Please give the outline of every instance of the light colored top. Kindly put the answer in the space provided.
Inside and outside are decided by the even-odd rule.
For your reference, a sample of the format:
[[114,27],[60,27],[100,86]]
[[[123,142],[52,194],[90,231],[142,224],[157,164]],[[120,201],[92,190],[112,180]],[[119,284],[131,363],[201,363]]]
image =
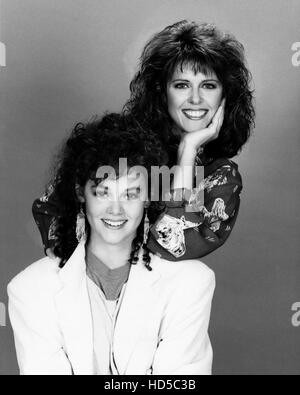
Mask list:
[[119,375],[118,370],[114,361],[113,344],[115,324],[122,301],[130,271],[131,266],[129,263],[121,267],[114,269],[109,268],[88,249],[86,253],[87,277],[87,283],[90,303],[92,316],[93,332],[94,363],[95,369],[95,375]]
[[125,283],[122,289],[120,296],[117,300],[111,301],[107,300],[101,289],[87,276],[87,283],[91,309],[92,316],[93,334],[94,363],[95,369],[95,375],[119,375],[118,370],[115,364],[114,358],[113,347],[114,331],[116,322],[126,287]]
[[[208,327],[212,300],[215,284],[214,273],[201,262],[189,260],[173,263],[152,255],[151,262],[152,272],[148,271],[141,259],[136,265],[132,265],[122,300],[115,323],[113,342],[114,363],[120,375],[198,375],[211,374],[212,360],[212,350],[208,334]],[[88,277],[86,273],[86,251],[84,243],[80,243],[64,267],[59,269],[60,261],[45,258],[31,265],[11,281],[8,287],[10,319],[13,327],[19,367],[21,375],[92,375],[96,373],[94,357],[93,320],[88,288]]]

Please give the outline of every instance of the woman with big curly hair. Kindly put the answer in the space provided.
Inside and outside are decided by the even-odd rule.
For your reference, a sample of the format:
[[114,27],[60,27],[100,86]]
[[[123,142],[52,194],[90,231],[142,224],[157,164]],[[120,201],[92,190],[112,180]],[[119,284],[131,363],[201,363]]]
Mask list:
[[[250,88],[250,74],[246,66],[243,46],[230,34],[221,33],[214,25],[184,21],[180,21],[156,34],[146,45],[141,56],[139,68],[130,85],[131,96],[124,108],[124,112],[135,118],[146,130],[153,131],[162,142],[169,154],[169,168],[177,164],[174,174],[171,193],[167,191],[161,214],[151,228],[148,247],[154,253],[168,260],[178,260],[203,257],[222,246],[228,238],[236,222],[240,205],[240,194],[242,190],[242,179],[237,166],[231,159],[238,154],[249,139],[254,122],[253,94]],[[57,215],[55,197],[50,190],[42,200],[38,200],[34,203],[33,212],[40,229],[45,249],[49,254],[55,243],[53,236]],[[204,178],[195,185],[196,166],[204,166]],[[187,222],[194,224],[189,226]]]
[[[151,39],[146,45],[141,56],[139,68],[131,83],[131,96],[125,107],[125,112],[130,113],[143,124],[146,129],[152,130],[158,134],[168,149],[170,159],[169,166],[178,165],[175,171],[173,185],[173,195],[171,201],[166,203],[165,211],[151,230],[151,235],[148,246],[152,250],[171,260],[203,257],[223,245],[229,236],[235,224],[240,206],[240,195],[242,188],[242,181],[237,164],[230,159],[238,154],[250,136],[254,121],[253,96],[249,86],[251,77],[245,63],[243,46],[230,34],[225,34],[210,24],[199,24],[184,20],[166,28]],[[199,185],[194,185],[195,165],[204,166],[204,179]],[[187,219],[199,225],[187,230],[184,222]],[[187,199],[180,199],[182,187],[189,191]]]
[[[33,264],[15,278],[8,286],[10,319],[13,327],[19,366],[21,374],[30,375],[187,375],[211,374],[212,351],[208,335],[208,329],[211,306],[215,283],[213,272],[198,260],[183,261],[175,264],[151,254],[147,248],[148,220],[155,209],[154,203],[150,201],[153,191],[148,181],[152,166],[158,166],[165,161],[165,153],[157,138],[136,123],[112,113],[99,120],[86,125],[78,124],[63,146],[52,186],[56,199],[56,205],[62,214],[57,217],[57,225],[54,230],[56,259],[45,258]],[[119,166],[123,158],[127,159],[126,166]]]

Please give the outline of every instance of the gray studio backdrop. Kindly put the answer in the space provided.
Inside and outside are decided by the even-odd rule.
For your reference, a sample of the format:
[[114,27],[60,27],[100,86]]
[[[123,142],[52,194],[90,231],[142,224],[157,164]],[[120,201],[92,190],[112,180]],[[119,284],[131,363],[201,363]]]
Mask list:
[[[300,374],[300,330],[297,320],[293,319],[292,305],[300,301],[299,234],[299,178],[300,70],[292,45],[300,41],[300,0],[294,0],[50,0],[1,0],[1,14],[0,40],[7,46],[7,66],[0,68],[0,168],[1,181],[0,287],[1,325],[7,303],[6,286],[13,276],[43,255],[39,236],[31,215],[31,203],[42,192],[51,158],[59,142],[77,121],[83,121],[106,110],[119,111],[129,94],[128,85],[134,71],[141,48],[149,36],[167,25],[184,18],[217,23],[220,28],[233,32],[245,45],[250,69],[253,74],[256,92],[257,120],[255,134],[240,156],[236,158],[244,181],[241,210],[236,227],[227,245],[203,260],[216,271],[217,283],[210,331],[215,353],[214,374]],[[11,327],[0,325],[0,374],[18,374]]]

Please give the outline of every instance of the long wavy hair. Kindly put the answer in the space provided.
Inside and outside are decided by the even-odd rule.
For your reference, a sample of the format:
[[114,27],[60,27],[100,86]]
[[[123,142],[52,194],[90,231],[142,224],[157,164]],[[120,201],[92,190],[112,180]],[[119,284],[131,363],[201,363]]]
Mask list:
[[201,72],[207,75],[213,70],[223,86],[226,101],[225,118],[218,138],[205,146],[204,156],[212,160],[222,157],[230,158],[238,154],[251,135],[251,131],[254,125],[255,112],[253,102],[253,92],[250,88],[251,75],[245,64],[244,46],[231,35],[221,32],[213,24],[199,24],[184,20],[167,27],[152,38],[145,46],[141,56],[138,70],[130,84],[131,97],[124,107],[124,113],[130,113],[144,124],[146,128],[158,133],[168,148],[171,157],[175,163],[179,140],[173,133],[174,123],[168,113],[167,96],[166,92],[168,83],[179,66],[181,70],[186,66],[192,67],[195,73]]
[[[55,255],[61,259],[60,267],[64,266],[74,251],[78,244],[76,237],[76,224],[77,216],[82,207],[78,195],[78,188],[84,188],[89,180],[100,182],[96,178],[96,173],[100,166],[111,166],[119,177],[119,158],[127,158],[128,168],[135,166],[144,166],[150,175],[151,166],[160,166],[167,163],[167,156],[161,144],[154,134],[145,130],[135,121],[130,117],[125,117],[118,114],[107,114],[101,119],[96,119],[86,124],[80,123],[76,125],[68,139],[64,142],[57,159],[53,179],[53,193],[57,201],[57,205],[61,214],[57,220],[57,225],[54,231],[55,244],[54,251]],[[143,244],[144,228],[144,220],[137,229],[137,233],[133,242],[131,255],[129,259],[129,263],[134,264],[138,261],[138,256],[142,246],[144,250],[144,262],[147,268],[151,271],[149,249]],[[148,210],[150,223],[155,221],[160,211],[159,204],[150,202],[150,206]],[[88,235],[90,234],[90,226],[86,220],[86,227]],[[149,197],[151,193],[151,187],[149,183]]]

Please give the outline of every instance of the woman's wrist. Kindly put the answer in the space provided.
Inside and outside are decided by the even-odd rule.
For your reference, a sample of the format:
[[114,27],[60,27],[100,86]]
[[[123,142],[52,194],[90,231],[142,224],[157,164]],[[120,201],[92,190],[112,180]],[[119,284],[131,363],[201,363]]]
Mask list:
[[184,188],[187,189],[191,189],[193,185],[194,173],[194,168],[197,152],[193,147],[189,145],[184,141],[182,141],[179,146],[178,151],[178,158],[176,170],[174,176],[173,189],[180,189]]
[[197,154],[197,149],[190,145],[184,140],[180,143],[178,151],[178,160],[177,165],[182,166],[193,166],[195,162]]

